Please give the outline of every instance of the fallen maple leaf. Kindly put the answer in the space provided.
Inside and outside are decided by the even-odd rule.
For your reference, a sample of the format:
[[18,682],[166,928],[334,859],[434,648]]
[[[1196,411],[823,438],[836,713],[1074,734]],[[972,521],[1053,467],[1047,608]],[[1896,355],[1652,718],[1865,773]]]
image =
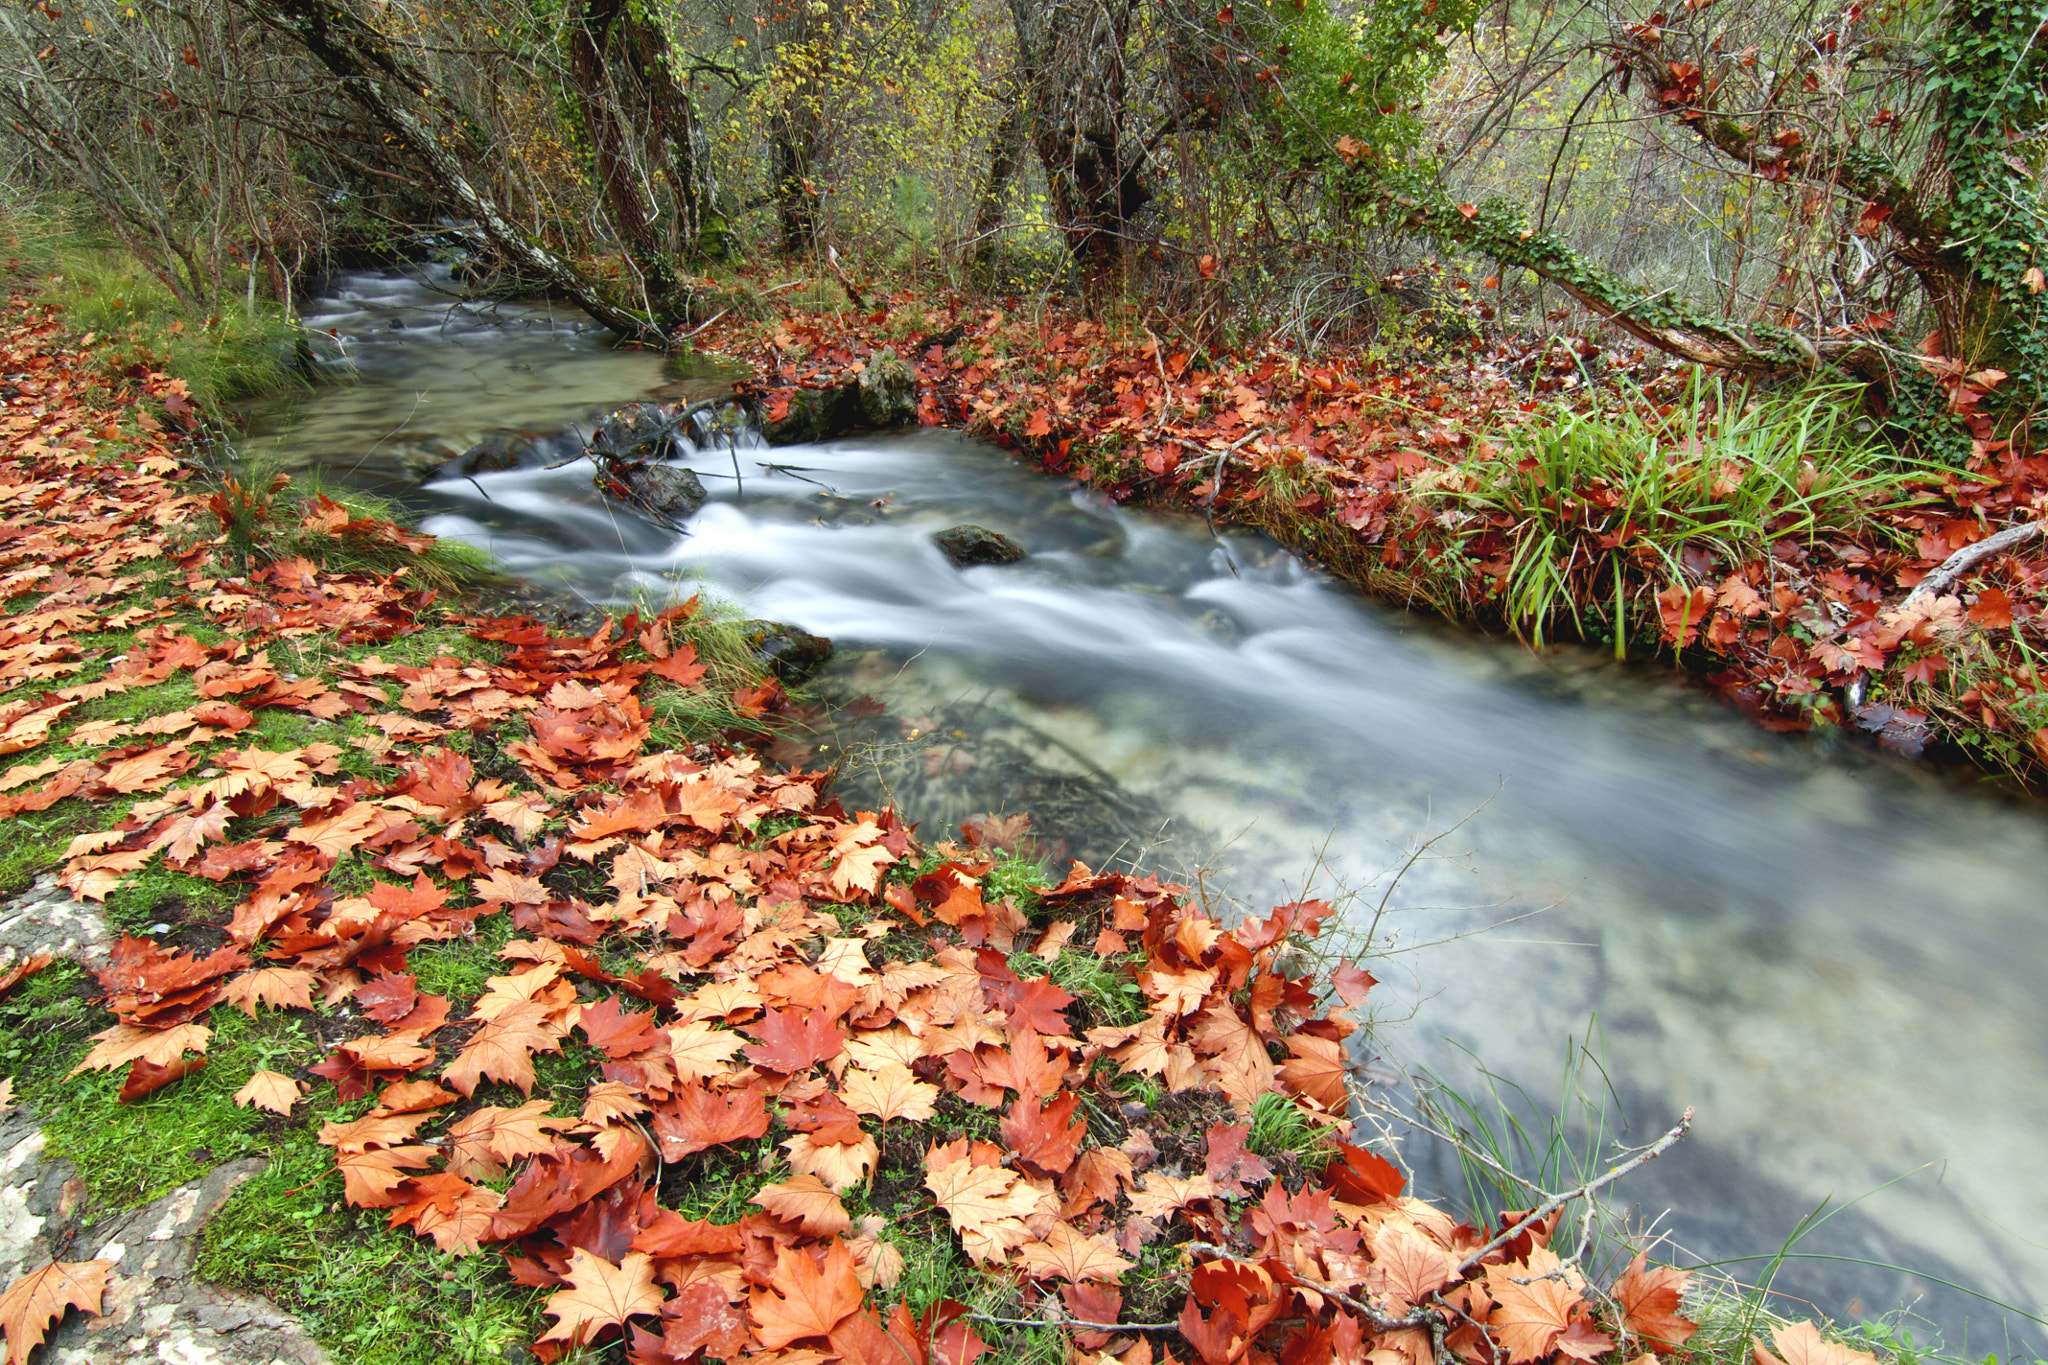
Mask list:
[[764,1186],[751,1200],[779,1218],[800,1225],[805,1235],[818,1238],[830,1238],[851,1229],[851,1219],[838,1196],[813,1175],[796,1175],[786,1181]]
[[733,1142],[759,1138],[768,1132],[769,1120],[760,1091],[752,1088],[735,1091],[713,1091],[695,1084],[679,1086],[670,1100],[655,1109],[650,1123],[664,1160],[673,1161],[692,1153]]
[[1876,1359],[1872,1353],[1853,1349],[1825,1340],[1812,1322],[1804,1320],[1775,1329],[1772,1339],[1783,1359],[1764,1348],[1760,1339],[1753,1342],[1752,1359],[1756,1365],[1875,1365]]
[[170,1066],[187,1050],[203,1053],[212,1030],[196,1023],[182,1023],[167,1029],[156,1030],[118,1024],[95,1035],[95,1045],[69,1075],[88,1070],[111,1070],[141,1060],[160,1067]]
[[275,1071],[259,1070],[231,1097],[236,1105],[246,1107],[251,1106],[281,1115],[289,1115],[301,1093],[299,1083]]
[[42,1343],[49,1327],[73,1307],[98,1315],[109,1276],[116,1263],[107,1259],[82,1262],[54,1262],[17,1279],[0,1298],[0,1332],[4,1332],[8,1348],[6,1365],[25,1365],[32,1351]]
[[509,1008],[483,1025],[442,1073],[443,1079],[466,1097],[473,1095],[478,1082],[486,1078],[514,1084],[523,1094],[530,1094],[535,1078],[531,1060],[533,1052],[559,1052],[563,1032],[548,1016],[548,1007],[539,1001],[526,1001]]
[[804,1249],[777,1248],[777,1264],[765,1287],[753,1289],[749,1307],[756,1326],[756,1346],[770,1351],[810,1337],[828,1337],[834,1328],[860,1310],[864,1298],[850,1253],[844,1243],[835,1240],[826,1247],[822,1262]]
[[1610,1295],[1623,1310],[1629,1331],[1642,1338],[1653,1349],[1671,1350],[1683,1345],[1697,1328],[1697,1324],[1681,1315],[1678,1308],[1689,1273],[1670,1267],[1646,1267],[1646,1256],[1640,1254],[1611,1287]]
[[938,1086],[916,1080],[909,1067],[899,1062],[890,1062],[875,1070],[850,1069],[842,1081],[839,1092],[841,1099],[854,1111],[887,1121],[897,1119],[924,1121],[933,1118],[939,1093]]
[[940,1208],[944,1209],[971,1259],[982,1262],[1002,1260],[1009,1250],[1031,1239],[1031,1234],[1021,1219],[1040,1210],[1039,1192],[1019,1182],[1018,1174],[1002,1167],[989,1150],[978,1159],[962,1139],[944,1147],[933,1146],[926,1155],[927,1176],[924,1183]]
[[655,1280],[652,1258],[643,1252],[628,1252],[618,1265],[579,1247],[571,1252],[570,1265],[564,1277],[569,1287],[550,1296],[542,1311],[558,1320],[542,1337],[541,1341],[564,1341],[573,1346],[584,1344],[607,1327],[624,1327],[630,1316],[659,1313],[666,1296]]
[[1509,1365],[1523,1365],[1549,1354],[1560,1336],[1566,1331],[1582,1301],[1576,1291],[1556,1278],[1533,1278],[1530,1266],[1490,1266],[1486,1272],[1486,1288],[1497,1304],[1487,1324],[1499,1345],[1507,1351]]
[[1072,1165],[1087,1130],[1086,1123],[1072,1120],[1079,1098],[1071,1092],[1063,1092],[1051,1102],[1042,1106],[1035,1095],[1020,1095],[1003,1120],[1000,1133],[1011,1151],[1020,1159],[1048,1172],[1064,1172]]
[[1054,1222],[1044,1239],[1023,1244],[1018,1251],[1020,1263],[1033,1279],[1057,1278],[1077,1283],[1094,1280],[1113,1281],[1135,1264],[1118,1254],[1108,1235],[1083,1236],[1067,1222]]
[[790,1076],[839,1055],[846,1043],[846,1035],[825,1008],[806,1010],[772,1010],[750,1029],[760,1041],[745,1048],[745,1055],[759,1067]]
[[241,973],[226,984],[226,1000],[242,1009],[253,1019],[259,1004],[275,1008],[312,1009],[311,992],[318,979],[314,973],[305,969],[270,967]]
[[854,1142],[826,1142],[809,1133],[796,1132],[781,1144],[792,1169],[815,1175],[836,1191],[844,1192],[863,1181],[879,1157],[879,1149],[874,1140],[863,1134]]

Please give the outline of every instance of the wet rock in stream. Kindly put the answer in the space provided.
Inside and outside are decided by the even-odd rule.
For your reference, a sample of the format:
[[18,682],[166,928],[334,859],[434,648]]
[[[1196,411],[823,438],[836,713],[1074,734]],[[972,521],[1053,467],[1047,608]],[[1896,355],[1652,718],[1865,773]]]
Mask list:
[[601,465],[594,477],[601,490],[630,504],[670,529],[679,530],[708,498],[708,493],[694,471],[682,465],[649,463],[620,465],[609,469]]
[[834,647],[831,640],[783,623],[758,620],[741,622],[746,644],[757,660],[764,664],[785,684],[806,681],[817,673],[832,656]]
[[966,567],[974,565],[1014,563],[1025,558],[1028,552],[1020,543],[1005,535],[976,525],[957,525],[933,534],[932,539],[955,567]]

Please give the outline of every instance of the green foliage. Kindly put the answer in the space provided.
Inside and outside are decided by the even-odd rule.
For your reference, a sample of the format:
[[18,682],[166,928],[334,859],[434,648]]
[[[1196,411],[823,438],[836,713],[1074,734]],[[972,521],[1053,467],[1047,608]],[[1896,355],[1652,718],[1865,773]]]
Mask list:
[[1422,144],[1421,98],[1430,79],[1443,68],[1450,41],[1472,25],[1483,7],[1474,0],[1384,0],[1340,12],[1325,0],[1232,6],[1256,46],[1276,58],[1274,116],[1290,161],[1299,166],[1326,164],[1333,155],[1382,166],[1408,162]]
[[1325,1131],[1309,1122],[1300,1108],[1285,1095],[1270,1091],[1259,1096],[1253,1105],[1250,1117],[1250,1129],[1245,1146],[1260,1156],[1270,1158],[1291,1157],[1305,1168],[1319,1168],[1328,1161],[1334,1149]]
[[1671,581],[1690,581],[1681,552],[1707,550],[1731,565],[1767,556],[1771,540],[1804,540],[1859,526],[1870,504],[1896,491],[1911,473],[1859,431],[1853,393],[1838,385],[1748,400],[1737,387],[1703,381],[1680,410],[1664,418],[1642,397],[1621,411],[1588,414],[1561,408],[1540,421],[1498,436],[1499,450],[1469,464],[1434,496],[1508,528],[1510,562],[1500,592],[1509,626],[1539,643],[1566,617],[1584,636],[1591,622],[1604,622],[1621,646],[1632,629],[1655,635],[1656,613],[1644,600]]
[[281,390],[302,381],[295,369],[299,333],[280,306],[260,297],[212,314],[193,313],[134,257],[81,222],[81,216],[64,206],[11,193],[0,197],[0,234],[11,273],[41,282],[46,297],[63,308],[70,328],[108,341],[98,353],[111,373],[139,363],[184,381],[195,408],[215,417],[235,401]]
[[[2006,403],[2026,413],[2040,404],[2048,378],[2048,334],[2040,285],[2027,282],[2048,267],[2048,223],[2035,182],[2041,163],[2041,134],[2048,107],[2042,79],[2048,63],[2038,33],[2048,14],[2036,0],[1954,0],[1927,89],[1941,97],[1948,173],[1953,179],[1948,233],[1950,244],[1969,264],[1988,341],[1986,359],[2010,372],[2002,388]],[[1971,338],[1949,338],[1949,355],[1968,356]]]

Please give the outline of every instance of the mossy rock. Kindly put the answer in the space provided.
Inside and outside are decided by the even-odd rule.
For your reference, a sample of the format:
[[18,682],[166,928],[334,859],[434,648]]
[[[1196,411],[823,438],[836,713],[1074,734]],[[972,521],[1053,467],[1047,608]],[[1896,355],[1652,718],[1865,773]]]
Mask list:
[[830,639],[810,633],[789,624],[760,620],[742,622],[743,638],[750,652],[779,679],[785,683],[799,683],[813,676],[832,657],[834,646]]

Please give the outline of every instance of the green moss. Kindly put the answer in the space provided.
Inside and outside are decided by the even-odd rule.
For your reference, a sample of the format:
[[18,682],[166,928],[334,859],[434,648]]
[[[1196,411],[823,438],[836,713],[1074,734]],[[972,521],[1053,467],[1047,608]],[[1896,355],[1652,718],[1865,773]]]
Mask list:
[[101,827],[103,815],[83,799],[74,797],[54,804],[47,811],[20,813],[7,822],[9,837],[0,843],[0,897],[13,897],[29,889],[39,875],[58,866],[72,837]]
[[206,1228],[198,1271],[210,1282],[264,1295],[295,1313],[313,1336],[339,1358],[370,1365],[424,1365],[445,1361],[478,1362],[503,1360],[503,1351],[531,1339],[537,1327],[540,1294],[513,1283],[497,1256],[449,1256],[406,1231],[387,1229],[378,1213],[339,1210],[341,1186],[330,1152],[314,1140],[319,1121],[343,1117],[349,1110],[315,1108],[271,1149],[266,1169],[243,1185]]
[[[106,1211],[138,1206],[198,1177],[221,1162],[245,1156],[267,1156],[275,1147],[281,1120],[262,1111],[235,1105],[231,1097],[257,1070],[293,1071],[318,1060],[323,1050],[300,1019],[268,1011],[253,1020],[235,1011],[216,1010],[208,1021],[214,1029],[204,1069],[132,1103],[116,1102],[126,1071],[86,1073],[67,1079],[46,1076],[42,1094],[50,1150],[76,1164],[85,1179],[97,1210]],[[74,1043],[71,1065],[83,1047]]]
[[60,962],[35,975],[0,1000],[0,1072],[16,1081],[18,1099],[46,1108],[52,1098],[59,1098],[63,1078],[83,1052],[86,1038],[111,1022],[111,1016],[93,1002],[98,990],[90,973],[73,962]]
[[105,899],[105,915],[116,928],[138,934],[148,932],[157,924],[225,923],[241,896],[239,888],[152,864],[129,876]]
[[472,938],[425,944],[412,949],[407,962],[421,993],[444,995],[453,1000],[470,1000],[486,991],[488,977],[505,974],[508,965],[498,956],[504,945],[515,937],[509,916],[501,913],[479,919]]

